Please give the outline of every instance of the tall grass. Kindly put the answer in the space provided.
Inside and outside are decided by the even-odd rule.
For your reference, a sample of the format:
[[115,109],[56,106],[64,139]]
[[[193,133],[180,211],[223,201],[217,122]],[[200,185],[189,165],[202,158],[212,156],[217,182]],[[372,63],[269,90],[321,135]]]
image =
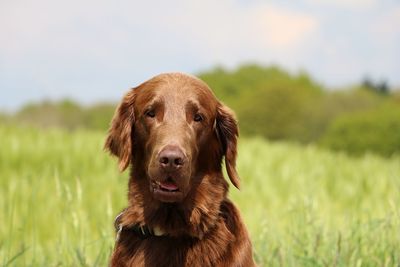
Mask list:
[[361,158],[350,158],[346,155],[322,151],[312,147],[303,147],[287,144],[274,144],[266,143],[261,140],[247,140],[242,143],[238,168],[243,177],[243,190],[240,192],[232,190],[232,196],[240,207],[248,225],[255,245],[257,259],[264,266],[400,266],[400,161],[398,157],[387,160],[371,155],[366,155]]
[[[286,143],[269,143],[259,139],[240,139],[238,170],[242,180],[242,189],[238,191],[231,187],[231,196],[240,208],[253,240],[256,259],[261,266],[400,266],[400,158],[385,159],[372,155],[354,158],[341,154],[322,151],[312,146],[304,147]],[[7,266],[106,266],[114,241],[113,220],[118,211],[126,205],[127,173],[118,174],[116,162],[101,150],[105,133],[84,131],[68,132],[56,129],[44,130],[2,126],[0,130],[0,265]]]

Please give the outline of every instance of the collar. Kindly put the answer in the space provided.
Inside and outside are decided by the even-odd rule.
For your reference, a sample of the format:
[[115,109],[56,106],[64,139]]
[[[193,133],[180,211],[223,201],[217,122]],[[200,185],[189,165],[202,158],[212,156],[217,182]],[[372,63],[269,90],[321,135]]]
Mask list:
[[121,233],[123,230],[127,230],[132,231],[139,235],[140,237],[144,239],[153,236],[167,236],[168,234],[158,227],[150,228],[150,227],[146,225],[142,225],[138,223],[133,225],[134,226],[124,225],[120,222],[120,218],[123,214],[123,212],[122,212],[116,217],[115,221],[116,235],[116,241],[118,241]]
[[121,232],[124,230],[129,230],[134,232],[144,239],[153,236],[167,236],[167,234],[158,227],[151,228],[146,225],[134,224],[136,225],[130,226],[125,226],[125,227],[121,224],[118,226],[116,239],[118,242]]

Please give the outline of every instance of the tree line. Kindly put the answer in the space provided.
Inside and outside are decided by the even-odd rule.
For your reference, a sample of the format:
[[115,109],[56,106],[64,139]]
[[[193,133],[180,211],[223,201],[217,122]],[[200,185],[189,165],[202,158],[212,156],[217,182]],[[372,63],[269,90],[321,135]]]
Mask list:
[[[217,68],[197,74],[211,87],[218,98],[235,110],[239,121],[241,136],[259,136],[272,140],[288,140],[305,144],[315,143],[321,146],[337,150],[343,150],[355,155],[367,152],[378,153],[387,156],[400,152],[400,92],[396,90],[391,90],[386,82],[375,82],[368,77],[358,84],[350,87],[338,90],[329,90],[314,80],[306,72],[290,73],[276,66],[263,66],[250,64],[241,66],[234,70],[229,71],[223,68]],[[117,103],[104,103],[86,107],[71,100],[64,100],[57,102],[45,101],[41,103],[28,104],[12,115],[1,115],[0,120],[12,123],[21,123],[44,127],[61,127],[71,130],[83,128],[106,130],[116,107]]]

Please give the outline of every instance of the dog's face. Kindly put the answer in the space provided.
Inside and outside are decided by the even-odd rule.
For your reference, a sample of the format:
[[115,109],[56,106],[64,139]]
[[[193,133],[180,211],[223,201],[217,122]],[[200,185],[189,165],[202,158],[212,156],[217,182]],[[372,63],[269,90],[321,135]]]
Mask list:
[[134,168],[140,168],[148,183],[148,187],[154,198],[163,202],[179,202],[183,200],[191,189],[195,180],[208,171],[220,169],[221,160],[224,155],[229,176],[234,185],[238,187],[238,177],[235,169],[236,151],[236,142],[238,131],[236,122],[231,111],[217,100],[206,84],[198,79],[187,75],[175,73],[159,75],[131,90],[124,98],[117,110],[112,123],[106,143],[106,148],[119,157],[121,170],[125,169],[131,162]]

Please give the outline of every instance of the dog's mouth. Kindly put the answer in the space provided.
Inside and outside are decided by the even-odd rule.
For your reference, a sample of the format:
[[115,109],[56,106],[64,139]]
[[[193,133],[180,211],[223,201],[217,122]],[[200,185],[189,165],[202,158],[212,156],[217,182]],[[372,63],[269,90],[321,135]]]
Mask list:
[[181,200],[183,196],[183,195],[177,183],[170,177],[169,177],[163,181],[153,180],[151,180],[151,189],[154,197],[159,200],[163,202],[177,202]]
[[175,182],[171,180],[164,181],[162,182],[153,180],[152,182],[154,191],[155,190],[160,190],[166,192],[178,192],[179,190],[179,188]]

